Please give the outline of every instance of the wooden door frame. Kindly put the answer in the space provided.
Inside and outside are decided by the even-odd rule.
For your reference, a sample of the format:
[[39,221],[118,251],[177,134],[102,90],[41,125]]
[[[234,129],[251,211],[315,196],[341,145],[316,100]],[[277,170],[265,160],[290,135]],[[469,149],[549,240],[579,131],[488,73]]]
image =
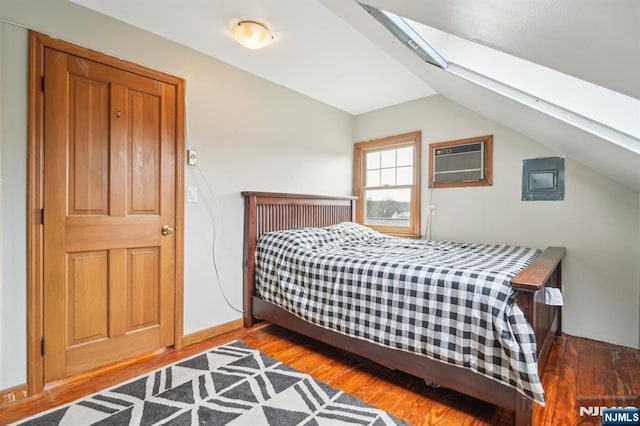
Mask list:
[[175,238],[175,285],[174,346],[179,349],[183,344],[184,210],[185,88],[185,80],[129,62],[62,41],[34,31],[29,31],[28,147],[27,218],[27,382],[29,395],[41,392],[44,387],[44,366],[41,351],[41,340],[44,332],[43,321],[43,296],[44,292],[43,267],[43,234],[42,213],[44,194],[43,180],[44,176],[44,142],[43,138],[44,108],[43,78],[44,74],[44,53],[46,48],[52,48],[63,52],[151,78],[175,86],[176,93],[175,210],[177,231]]

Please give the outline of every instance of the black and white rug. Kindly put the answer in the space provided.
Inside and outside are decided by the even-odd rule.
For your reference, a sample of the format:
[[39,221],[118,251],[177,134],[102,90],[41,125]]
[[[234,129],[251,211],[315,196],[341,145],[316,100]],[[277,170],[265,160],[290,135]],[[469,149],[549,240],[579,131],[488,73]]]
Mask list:
[[406,425],[406,423],[347,394],[314,379],[242,343],[235,341],[208,351],[88,397],[20,421],[18,425],[115,425],[271,425],[276,426],[299,425]]

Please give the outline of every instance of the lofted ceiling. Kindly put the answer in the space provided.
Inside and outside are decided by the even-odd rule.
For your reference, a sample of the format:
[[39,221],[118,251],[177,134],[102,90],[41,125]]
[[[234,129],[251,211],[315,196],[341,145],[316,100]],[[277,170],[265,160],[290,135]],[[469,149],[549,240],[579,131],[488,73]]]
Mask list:
[[[376,47],[362,34],[316,0],[183,0],[71,0],[102,13],[190,47],[256,75],[353,114],[358,114],[434,94],[434,90],[382,50]],[[274,35],[274,41],[266,48],[258,51],[246,49],[231,39],[230,28],[240,20],[256,20],[265,24]]]
[[486,0],[366,0],[367,4],[390,11],[438,29],[479,43],[630,96],[640,99],[640,2],[636,0],[542,0],[520,1]]
[[[494,0],[366,0],[367,4],[395,13],[430,27],[480,44],[607,89],[623,99],[632,108],[619,108],[630,124],[625,131],[631,144],[621,143],[614,137],[548,114],[532,105],[520,102],[424,62],[402,45],[353,0],[245,0],[221,1],[199,0],[70,0],[102,13],[190,47],[244,70],[355,115],[438,93],[480,114],[497,121],[635,190],[640,191],[640,3],[636,0],[532,0],[525,2]],[[274,42],[259,52],[245,49],[230,38],[229,28],[240,19],[258,20],[267,25],[274,34]]]

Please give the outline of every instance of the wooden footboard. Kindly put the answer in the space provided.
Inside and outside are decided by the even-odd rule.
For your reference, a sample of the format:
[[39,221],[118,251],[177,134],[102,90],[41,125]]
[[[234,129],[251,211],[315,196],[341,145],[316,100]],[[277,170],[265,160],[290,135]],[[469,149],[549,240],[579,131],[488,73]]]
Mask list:
[[[263,233],[278,230],[328,226],[342,222],[355,220],[355,197],[331,197],[282,193],[242,192],[245,200],[244,279],[244,327],[251,327],[257,317],[299,332],[324,342],[371,359],[390,368],[404,371],[489,402],[515,411],[516,425],[533,425],[531,401],[521,395],[515,390],[465,369],[436,362],[421,356],[383,347],[318,327],[298,318],[282,309],[255,296],[254,276],[255,272],[255,250],[258,239]],[[543,372],[555,334],[560,332],[560,307],[545,305],[545,287],[561,288],[561,261],[565,254],[565,249],[561,247],[549,247],[534,262],[510,281],[516,292],[516,300],[535,332],[537,347],[539,373]]]
[[529,266],[511,280],[512,287],[516,290],[516,299],[533,329],[536,337],[538,358],[538,368],[540,375],[544,370],[549,353],[555,335],[560,334],[561,328],[561,310],[559,306],[553,306],[546,304],[545,295],[545,288],[556,288],[561,289],[561,262],[567,250],[562,247],[549,247]]

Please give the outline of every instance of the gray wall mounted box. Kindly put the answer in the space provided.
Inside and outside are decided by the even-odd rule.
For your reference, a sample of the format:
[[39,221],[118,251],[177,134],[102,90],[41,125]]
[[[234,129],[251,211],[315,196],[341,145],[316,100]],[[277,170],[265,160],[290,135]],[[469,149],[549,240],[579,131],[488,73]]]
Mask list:
[[544,158],[529,159],[523,160],[522,185],[522,201],[535,201],[548,200],[555,201],[564,200],[564,158],[560,157],[548,157]]

